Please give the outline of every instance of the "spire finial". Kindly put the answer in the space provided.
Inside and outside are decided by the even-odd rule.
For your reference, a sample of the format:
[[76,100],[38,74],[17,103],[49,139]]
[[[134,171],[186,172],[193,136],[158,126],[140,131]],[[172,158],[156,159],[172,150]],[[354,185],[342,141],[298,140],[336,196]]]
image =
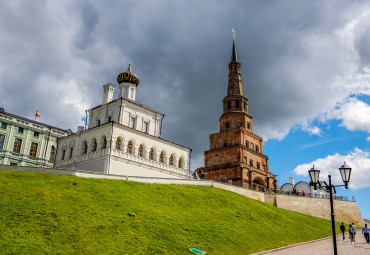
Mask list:
[[131,69],[131,65],[130,63],[127,69],[128,72],[132,72]]
[[238,62],[237,54],[236,50],[235,41],[235,31],[232,27],[233,37],[233,47],[232,51],[231,62]]

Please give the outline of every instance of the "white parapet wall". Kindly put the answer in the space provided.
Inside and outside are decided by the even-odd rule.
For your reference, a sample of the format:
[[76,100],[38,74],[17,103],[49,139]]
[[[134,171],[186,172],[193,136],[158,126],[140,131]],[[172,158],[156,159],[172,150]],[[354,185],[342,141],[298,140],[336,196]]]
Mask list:
[[[192,185],[213,187],[234,192],[247,197],[253,199],[284,209],[298,212],[325,219],[330,219],[330,205],[328,199],[313,198],[307,197],[276,194],[267,194],[263,192],[251,190],[240,187],[210,180],[179,179],[171,178],[165,178],[143,177],[108,174],[78,170],[68,169],[34,167],[7,165],[0,165],[0,169],[15,170],[27,172],[38,172],[60,174],[87,178],[110,179],[132,181],[147,183],[160,184]],[[354,222],[357,225],[362,226],[364,223],[361,213],[356,202],[352,201],[347,201],[335,200],[334,203],[335,217],[336,221],[348,223]]]

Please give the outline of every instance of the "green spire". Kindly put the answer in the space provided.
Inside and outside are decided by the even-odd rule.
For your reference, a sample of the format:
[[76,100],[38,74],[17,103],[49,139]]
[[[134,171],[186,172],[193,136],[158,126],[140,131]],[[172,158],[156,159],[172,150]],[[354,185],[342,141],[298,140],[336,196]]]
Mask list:
[[231,62],[238,62],[237,54],[236,50],[235,39],[235,33],[234,29],[232,29],[233,35],[233,47],[232,51]]

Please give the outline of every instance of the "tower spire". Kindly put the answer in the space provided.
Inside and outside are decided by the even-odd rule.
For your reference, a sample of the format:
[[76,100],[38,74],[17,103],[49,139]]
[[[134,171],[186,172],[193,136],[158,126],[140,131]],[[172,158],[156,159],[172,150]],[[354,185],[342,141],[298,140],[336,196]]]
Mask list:
[[238,62],[236,47],[235,42],[235,31],[232,27],[233,37],[233,47],[232,51],[231,62]]

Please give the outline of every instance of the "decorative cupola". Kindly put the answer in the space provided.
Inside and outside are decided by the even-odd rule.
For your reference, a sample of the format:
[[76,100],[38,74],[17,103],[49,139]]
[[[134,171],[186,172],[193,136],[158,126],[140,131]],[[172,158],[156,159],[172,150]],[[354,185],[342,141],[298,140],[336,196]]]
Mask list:
[[131,64],[130,63],[126,71],[121,73],[117,76],[117,81],[119,85],[120,90],[119,93],[119,97],[121,97],[135,101],[136,93],[136,88],[139,84],[140,83],[140,79],[138,75],[132,72],[131,68]]

